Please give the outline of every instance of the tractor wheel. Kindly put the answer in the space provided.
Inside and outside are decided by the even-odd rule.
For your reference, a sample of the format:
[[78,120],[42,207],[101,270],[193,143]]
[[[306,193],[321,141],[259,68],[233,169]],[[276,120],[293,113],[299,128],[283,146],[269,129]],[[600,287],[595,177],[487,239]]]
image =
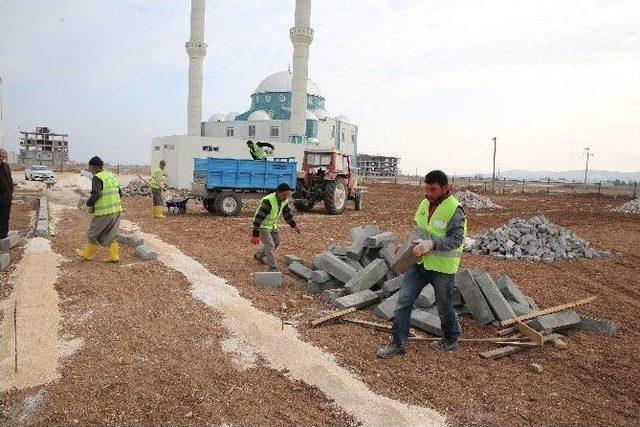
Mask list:
[[216,212],[215,207],[214,199],[208,198],[210,199],[203,199],[203,205],[206,210],[210,213],[214,213]]
[[362,193],[359,191],[355,193],[354,198],[355,211],[360,211],[362,207]]
[[223,216],[236,216],[239,214],[242,207],[242,202],[240,198],[235,193],[231,192],[224,192],[217,195],[214,201],[214,206],[217,213]]
[[346,183],[342,178],[328,183],[327,184],[325,189],[324,202],[325,208],[328,213],[332,215],[341,214],[345,209],[347,198],[347,188]]
[[302,212],[308,212],[312,210],[315,204],[315,201],[309,200],[305,200],[307,201],[296,201],[295,200],[294,205],[297,211]]

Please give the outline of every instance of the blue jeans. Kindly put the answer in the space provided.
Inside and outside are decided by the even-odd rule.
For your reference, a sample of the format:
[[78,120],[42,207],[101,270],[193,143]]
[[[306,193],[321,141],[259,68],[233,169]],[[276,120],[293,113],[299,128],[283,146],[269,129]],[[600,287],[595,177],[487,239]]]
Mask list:
[[406,271],[403,280],[397,305],[394,313],[393,326],[393,340],[397,345],[404,346],[408,340],[409,333],[411,312],[414,304],[423,288],[430,283],[434,289],[436,303],[444,338],[451,342],[458,339],[460,335],[460,327],[456,313],[453,308],[452,299],[452,293],[454,285],[454,274],[447,274],[425,269],[422,264],[415,264]]

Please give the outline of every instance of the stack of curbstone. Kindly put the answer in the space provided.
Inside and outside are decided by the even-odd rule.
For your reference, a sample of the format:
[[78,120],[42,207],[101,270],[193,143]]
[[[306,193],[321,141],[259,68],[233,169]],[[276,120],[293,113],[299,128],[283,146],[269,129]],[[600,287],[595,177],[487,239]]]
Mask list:
[[497,258],[509,260],[522,259],[528,261],[537,261],[550,262],[571,259],[586,258],[590,259],[609,255],[610,251],[600,251],[589,247],[589,243],[574,234],[570,230],[552,223],[543,215],[538,215],[527,220],[518,218],[511,219],[506,225],[493,229],[476,239],[474,244],[466,248],[468,252],[489,254]]
[[463,190],[453,194],[460,202],[464,207],[475,209],[502,209],[503,207],[496,204],[489,198],[478,194],[468,190]]
[[628,213],[633,214],[640,215],[640,198],[637,198],[625,203],[624,204],[613,209],[612,210],[612,211],[624,213]]
[[37,213],[35,235],[37,237],[50,237],[49,224],[49,218],[48,203],[46,197],[41,197],[39,200],[39,208]]
[[120,234],[116,236],[116,240],[120,243],[128,245],[134,248],[135,252],[144,260],[150,261],[157,259],[157,254],[149,245],[144,244],[144,240],[140,237],[133,234]]

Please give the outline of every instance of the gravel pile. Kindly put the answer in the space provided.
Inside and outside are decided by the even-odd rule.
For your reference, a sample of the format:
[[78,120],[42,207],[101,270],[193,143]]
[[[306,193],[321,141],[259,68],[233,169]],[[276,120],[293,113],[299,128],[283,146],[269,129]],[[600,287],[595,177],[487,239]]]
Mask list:
[[134,179],[122,188],[123,195],[139,195],[146,196],[151,194],[151,188],[147,183],[140,179]]
[[612,209],[614,211],[618,212],[636,214],[640,214],[640,198],[636,198],[616,208]]
[[503,207],[494,203],[489,198],[467,190],[463,190],[453,194],[460,202],[463,206],[475,209],[494,209],[501,208]]
[[552,223],[542,214],[529,219],[513,218],[507,224],[495,229],[490,229],[489,232],[479,237],[467,250],[477,253],[489,254],[498,258],[511,260],[520,259],[531,261],[539,261],[550,262],[568,259],[583,258],[594,258],[609,255],[610,251],[599,251],[589,247],[589,243],[574,234],[570,230]]

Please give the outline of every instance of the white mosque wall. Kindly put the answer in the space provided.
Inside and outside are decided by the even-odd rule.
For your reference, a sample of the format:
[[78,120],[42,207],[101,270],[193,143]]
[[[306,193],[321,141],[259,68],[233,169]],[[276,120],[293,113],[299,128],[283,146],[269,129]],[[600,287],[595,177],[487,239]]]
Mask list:
[[[247,140],[250,139],[271,143],[287,143],[289,134],[289,120],[274,120],[250,121],[210,121],[204,122],[204,136],[208,137],[223,138],[227,138],[231,139],[235,138]],[[255,126],[255,135],[249,136],[249,126]],[[278,136],[272,136],[271,127],[277,127]],[[233,129],[233,136],[227,136],[228,129]]]

